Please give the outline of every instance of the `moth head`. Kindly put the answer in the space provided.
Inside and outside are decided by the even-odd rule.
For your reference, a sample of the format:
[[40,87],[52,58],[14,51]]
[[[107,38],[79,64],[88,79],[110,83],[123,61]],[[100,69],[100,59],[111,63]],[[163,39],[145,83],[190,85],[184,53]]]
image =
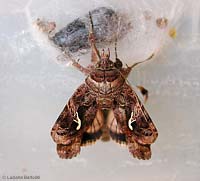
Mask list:
[[100,60],[97,62],[96,67],[98,69],[104,70],[108,69],[112,69],[114,66],[114,62],[110,60],[110,52],[109,47],[106,53],[103,48],[101,55],[100,53]]

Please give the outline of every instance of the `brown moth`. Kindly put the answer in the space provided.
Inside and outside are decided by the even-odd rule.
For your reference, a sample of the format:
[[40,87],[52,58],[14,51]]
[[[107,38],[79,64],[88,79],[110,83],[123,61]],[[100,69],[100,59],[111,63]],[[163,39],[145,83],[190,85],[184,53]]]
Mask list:
[[[57,152],[60,158],[68,159],[76,156],[80,152],[81,146],[94,142],[98,139],[109,140],[110,137],[118,143],[127,145],[130,153],[135,157],[139,159],[150,159],[151,155],[150,145],[156,140],[158,133],[156,128],[147,112],[134,91],[127,82],[127,78],[133,67],[143,62],[139,62],[129,67],[124,68],[121,61],[117,57],[117,51],[115,45],[115,53],[116,59],[114,62],[110,60],[110,50],[107,54],[104,51],[100,54],[96,47],[91,14],[90,13],[91,25],[89,36],[92,51],[91,56],[92,65],[86,68],[82,66],[77,62],[72,59],[73,65],[87,76],[84,83],[76,90],[59,116],[51,131],[51,135],[57,146]],[[144,61],[148,61],[151,57]]]

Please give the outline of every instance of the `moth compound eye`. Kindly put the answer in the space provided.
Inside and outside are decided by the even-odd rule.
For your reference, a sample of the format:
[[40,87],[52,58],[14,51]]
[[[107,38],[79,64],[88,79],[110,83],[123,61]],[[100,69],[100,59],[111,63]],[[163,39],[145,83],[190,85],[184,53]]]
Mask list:
[[133,112],[131,112],[131,114],[130,118],[128,122],[128,126],[130,130],[134,130],[133,129],[132,123],[136,121],[137,120],[133,119]]
[[78,131],[81,127],[81,121],[78,115],[78,112],[76,112],[75,119],[73,121],[77,123],[76,131],[77,129]]

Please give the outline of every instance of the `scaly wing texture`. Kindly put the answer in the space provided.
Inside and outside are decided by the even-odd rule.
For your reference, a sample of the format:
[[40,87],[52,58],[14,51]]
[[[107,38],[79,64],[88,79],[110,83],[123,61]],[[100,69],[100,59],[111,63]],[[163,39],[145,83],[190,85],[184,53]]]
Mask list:
[[53,139],[57,145],[57,152],[60,157],[65,159],[74,157],[80,152],[81,146],[83,142],[87,142],[88,139],[85,133],[87,133],[93,140],[99,138],[99,133],[97,134],[101,127],[101,123],[97,123],[97,119],[102,119],[101,115],[98,111],[96,103],[95,98],[90,96],[88,88],[85,84],[82,84],[75,92],[70,99],[68,103],[65,107],[56,121],[51,131],[51,135]]
[[116,119],[112,110],[110,110],[107,117],[107,125],[106,123],[108,130],[109,128],[109,133],[112,139],[118,143],[121,144],[126,144],[126,139],[125,135],[122,131],[119,124],[118,124]]
[[91,125],[89,125],[89,128],[85,131],[87,132],[84,132],[82,139],[82,145],[84,146],[89,145],[95,143],[95,141],[99,139],[100,138],[101,138],[103,131],[102,133],[102,128],[104,124],[104,116],[102,111],[101,110],[97,110],[96,116]]
[[[125,139],[129,149],[130,153],[135,157],[139,159],[149,159],[151,156],[151,151],[150,146],[156,139],[158,135],[157,129],[156,128],[147,112],[136,94],[129,85],[125,84],[121,93],[122,94],[118,96],[119,101],[118,99],[116,102],[121,102],[121,104],[117,104],[114,109],[114,116],[120,128],[121,132],[125,135]],[[125,102],[120,101],[122,100]]]

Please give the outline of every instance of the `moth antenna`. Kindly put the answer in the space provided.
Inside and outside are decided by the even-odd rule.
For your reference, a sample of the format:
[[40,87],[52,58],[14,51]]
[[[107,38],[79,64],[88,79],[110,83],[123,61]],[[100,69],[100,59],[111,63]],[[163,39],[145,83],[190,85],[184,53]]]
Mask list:
[[100,60],[100,55],[98,50],[95,44],[94,28],[93,20],[92,19],[92,15],[90,11],[89,12],[90,25],[89,30],[89,40],[91,44],[92,52],[92,60],[94,63]]
[[106,55],[105,54],[105,52],[103,48],[102,50],[102,56]]
[[115,38],[115,60],[119,59],[118,58],[117,51],[117,38]]
[[89,11],[90,25],[90,33],[94,34],[94,27],[92,17],[91,12]]
[[151,56],[146,59],[145,60],[134,63],[132,66],[128,66],[126,63],[127,69],[126,67],[123,73],[125,78],[127,78],[133,67],[134,67],[139,64],[144,63],[148,61],[153,58],[154,54],[154,52]]
[[110,49],[108,47],[108,58],[110,58]]

